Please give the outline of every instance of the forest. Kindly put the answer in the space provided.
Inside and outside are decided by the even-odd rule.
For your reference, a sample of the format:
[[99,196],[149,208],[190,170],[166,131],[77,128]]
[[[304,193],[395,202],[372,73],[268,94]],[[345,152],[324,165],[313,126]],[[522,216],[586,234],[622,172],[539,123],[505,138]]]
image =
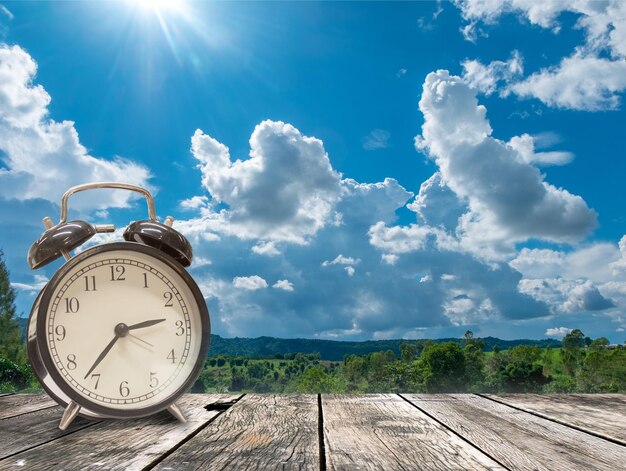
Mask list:
[[577,328],[563,338],[562,348],[542,348],[531,345],[519,345],[503,351],[496,346],[491,352],[485,352],[483,339],[474,338],[472,331],[467,331],[461,342],[405,342],[401,344],[399,356],[390,350],[370,353],[365,355],[348,355],[341,361],[323,361],[317,353],[278,354],[265,358],[253,358],[221,355],[210,357],[192,391],[199,392],[354,393],[417,392],[433,393],[446,392],[519,392],[554,393],[558,392],[615,393],[626,393],[626,346],[610,346],[607,338],[589,339]]
[[[501,341],[497,344],[493,338],[475,338],[471,330],[461,339],[367,342],[336,342],[262,338],[258,339],[218,339],[218,348],[212,351],[198,379],[191,388],[192,392],[363,393],[402,392],[545,392],[626,393],[626,345],[611,345],[605,337],[591,339],[575,328],[560,341]],[[0,250],[0,393],[41,391],[27,358],[23,330],[24,323],[19,323],[15,310],[15,296]],[[295,349],[294,345],[306,348],[307,353],[286,352],[270,353],[272,348]],[[236,351],[243,347],[246,355],[215,354],[215,351]],[[324,355],[309,350],[316,346],[323,347]],[[343,359],[335,359],[340,352],[359,352],[343,354]],[[392,348],[371,351],[385,345]]]

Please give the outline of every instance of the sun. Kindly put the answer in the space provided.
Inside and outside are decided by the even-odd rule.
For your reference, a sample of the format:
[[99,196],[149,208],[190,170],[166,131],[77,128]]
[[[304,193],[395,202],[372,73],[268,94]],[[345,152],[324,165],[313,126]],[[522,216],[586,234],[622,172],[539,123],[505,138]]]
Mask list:
[[149,11],[159,13],[163,12],[176,11],[180,11],[183,7],[183,0],[126,0],[127,2],[132,4],[142,11]]

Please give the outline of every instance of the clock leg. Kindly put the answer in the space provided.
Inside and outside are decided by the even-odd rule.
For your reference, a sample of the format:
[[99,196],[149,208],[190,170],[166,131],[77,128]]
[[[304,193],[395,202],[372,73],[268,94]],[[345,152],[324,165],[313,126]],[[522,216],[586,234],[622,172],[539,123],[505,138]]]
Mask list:
[[185,416],[179,407],[174,403],[167,408],[167,409],[177,420],[183,423],[185,423],[187,420]]
[[81,407],[76,403],[74,401],[70,401],[65,410],[59,424],[59,429],[66,430],[67,428],[76,417]]

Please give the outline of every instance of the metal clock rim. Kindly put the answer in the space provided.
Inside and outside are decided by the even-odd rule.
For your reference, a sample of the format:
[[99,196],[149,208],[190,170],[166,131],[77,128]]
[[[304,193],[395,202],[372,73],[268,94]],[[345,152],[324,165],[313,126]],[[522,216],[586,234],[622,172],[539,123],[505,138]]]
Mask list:
[[[135,242],[114,242],[91,247],[72,258],[56,272],[41,292],[41,298],[37,312],[36,339],[37,349],[44,368],[59,389],[71,400],[91,412],[112,418],[135,418],[151,415],[164,409],[176,401],[181,394],[191,387],[199,375],[206,361],[210,338],[210,321],[209,312],[202,294],[196,283],[188,272],[175,260],[170,256],[155,248]],[[45,341],[47,329],[46,325],[47,311],[54,291],[60,279],[79,263],[97,254],[117,250],[143,253],[156,258],[170,267],[179,275],[189,288],[200,311],[201,330],[202,334],[199,351],[194,367],[183,384],[165,399],[151,406],[126,409],[111,408],[98,403],[81,395],[68,385],[67,380],[58,372]],[[59,402],[66,403],[55,395],[53,395]]]

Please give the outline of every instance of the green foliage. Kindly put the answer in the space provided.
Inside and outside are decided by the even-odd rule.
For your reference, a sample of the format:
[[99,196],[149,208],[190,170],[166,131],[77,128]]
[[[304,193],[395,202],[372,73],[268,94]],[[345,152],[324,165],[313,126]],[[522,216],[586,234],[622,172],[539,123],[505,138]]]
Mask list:
[[9,359],[0,356],[0,393],[13,392],[25,389],[30,387],[34,384],[33,373],[29,364],[25,364],[19,365]]
[[[542,348],[532,345],[517,345],[511,348],[486,352],[483,339],[476,339],[469,330],[460,342],[437,343],[432,341],[404,342],[400,347],[400,357],[392,350],[373,352],[362,355],[349,354],[344,356],[343,362],[321,361],[319,353],[292,353],[256,359],[221,355],[208,359],[206,367],[193,389],[211,392],[300,392],[304,393],[453,392],[626,392],[626,346],[609,348],[607,339],[601,338],[585,343],[584,333],[573,331],[567,343],[568,348]],[[219,366],[222,362],[230,367]]]
[[297,385],[296,390],[297,392],[306,393],[340,393],[345,392],[345,385],[335,376],[328,373],[324,367],[320,366],[314,366],[306,370],[306,371],[301,377]]
[[20,329],[16,319],[15,298],[15,292],[10,283],[9,274],[4,261],[4,253],[0,249],[0,356],[10,360],[18,364],[23,364],[26,360],[26,354],[24,346],[21,339]]
[[420,361],[423,372],[423,381],[426,391],[431,392],[459,392],[465,390],[465,371],[466,367],[465,358],[463,351],[459,345],[451,342],[443,344],[435,344],[425,349],[422,354]]

